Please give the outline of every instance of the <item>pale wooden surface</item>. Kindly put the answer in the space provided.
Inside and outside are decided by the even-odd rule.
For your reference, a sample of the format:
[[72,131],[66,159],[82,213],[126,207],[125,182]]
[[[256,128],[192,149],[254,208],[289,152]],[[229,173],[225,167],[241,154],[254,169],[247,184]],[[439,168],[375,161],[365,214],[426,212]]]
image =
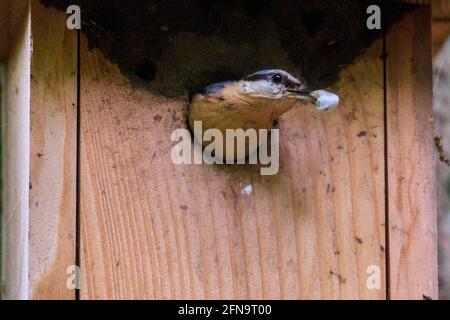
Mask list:
[[[170,160],[172,130],[185,127],[184,111],[187,103],[182,99],[167,99],[147,91],[133,88],[114,66],[97,51],[90,52],[83,40],[81,51],[81,185],[82,299],[130,299],[134,298],[163,299],[243,299],[356,298],[385,299],[384,183],[383,104],[381,41],[377,42],[367,54],[342,74],[342,79],[335,89],[344,99],[339,111],[322,115],[309,108],[295,110],[281,119],[281,172],[275,177],[261,177],[257,167],[174,166]],[[381,267],[381,289],[371,291],[366,288],[367,268],[372,265]],[[247,197],[240,192],[251,183],[254,192]]]
[[436,215],[436,198],[434,135],[434,122],[432,92],[431,46],[430,32],[431,22],[430,7],[424,7],[407,16],[391,30],[386,39],[388,57],[387,61],[388,161],[389,231],[390,299],[416,299],[437,298]]
[[46,8],[37,1],[32,0],[32,33],[33,41],[31,99],[31,141],[30,160],[32,189],[30,193],[30,297],[34,299],[74,299],[75,292],[67,289],[66,281],[69,276],[66,272],[67,267],[75,264],[76,178],[76,161],[77,147],[76,138],[77,66],[77,32],[66,29],[66,14],[51,8]]
[[2,149],[2,219],[1,223],[2,231],[2,251],[2,277],[1,281],[2,287],[1,295],[3,299],[26,299],[28,291],[28,233],[29,165],[29,143],[30,133],[29,129],[30,95],[30,17],[29,11],[17,28],[5,70],[4,105],[2,109],[1,137]]
[[[427,11],[407,16],[388,37],[388,147],[389,251],[385,242],[385,223],[384,110],[382,46],[380,41],[342,74],[340,82],[332,89],[343,97],[341,108],[329,114],[317,114],[310,108],[294,110],[281,119],[281,171],[277,177],[260,177],[258,168],[244,167],[174,166],[170,159],[172,130],[185,126],[184,111],[186,100],[160,97],[145,90],[133,88],[114,66],[97,51],[89,51],[84,38],[82,44],[81,100],[81,225],[82,299],[176,298],[199,299],[225,298],[344,299],[353,298],[386,299],[386,253],[389,253],[390,298],[436,298],[436,286],[433,137],[430,91],[431,62],[427,60],[431,54],[426,22]],[[43,223],[30,233],[30,243],[43,254],[31,253],[30,286],[32,298],[74,298],[74,293],[65,289],[66,278],[65,269],[74,259],[75,184],[74,169],[74,127],[72,55],[61,57],[65,50],[72,47],[73,36],[65,32],[46,29],[61,22],[63,13],[55,14],[52,9],[34,8],[46,31],[35,30],[33,35],[43,38],[35,50],[32,85],[33,109],[45,107],[42,114],[31,114],[32,132],[38,132],[31,155],[32,185],[31,198],[43,201],[48,211],[31,206],[33,224]],[[367,268],[373,265],[381,268],[381,290],[371,290],[366,288]],[[57,51],[59,59],[49,60],[38,52]],[[251,196],[240,193],[249,183],[254,188]],[[59,202],[52,196],[54,192],[63,197]],[[50,227],[46,235],[39,230]]]

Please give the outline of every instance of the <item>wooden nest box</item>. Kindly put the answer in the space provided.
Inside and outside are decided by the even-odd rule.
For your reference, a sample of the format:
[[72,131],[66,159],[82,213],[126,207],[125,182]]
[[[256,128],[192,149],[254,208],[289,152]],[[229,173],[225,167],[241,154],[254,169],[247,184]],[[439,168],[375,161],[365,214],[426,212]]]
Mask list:
[[[199,16],[177,29],[162,18],[158,22],[162,38],[152,38],[153,24],[127,31],[130,40],[118,39],[95,18],[95,10],[88,7],[81,32],[66,28],[67,16],[60,1],[44,1],[57,7],[43,5],[38,1],[3,1],[0,5],[0,58],[4,63],[2,90],[2,294],[4,298],[62,299],[437,299],[436,224],[436,194],[430,22],[430,5],[427,0],[400,16],[391,26],[347,62],[338,49],[316,46],[315,37],[328,40],[327,30],[314,33],[315,19],[302,36],[328,65],[321,68],[299,62],[314,56],[314,51],[301,51],[277,33],[276,17],[289,13],[289,7],[257,13],[235,10],[221,20],[226,27],[216,26],[198,36],[194,28],[207,16]],[[232,77],[277,62],[292,73],[303,69],[341,96],[341,106],[333,113],[319,114],[308,108],[298,108],[279,119],[281,169],[277,176],[263,177],[250,166],[175,166],[170,160],[172,130],[185,126],[186,98],[192,86],[228,76]],[[252,38],[252,25],[228,23],[245,18],[268,26],[260,42]],[[224,40],[238,32],[233,27],[248,30],[231,48]],[[80,290],[72,290],[70,277],[79,269]],[[213,50],[221,50],[224,59],[209,60]],[[135,22],[126,19],[121,29]],[[333,69],[331,78],[321,71]],[[157,12],[151,6],[142,12]],[[330,20],[322,14],[323,26]],[[234,64],[226,62],[235,56]]]

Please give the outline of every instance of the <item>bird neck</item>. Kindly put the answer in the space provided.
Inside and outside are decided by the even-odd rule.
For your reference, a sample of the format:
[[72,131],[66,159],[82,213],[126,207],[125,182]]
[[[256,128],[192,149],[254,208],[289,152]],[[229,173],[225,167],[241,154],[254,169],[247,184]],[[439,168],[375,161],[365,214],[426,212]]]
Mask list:
[[250,95],[241,88],[239,82],[227,85],[227,86],[215,94],[209,95],[198,95],[193,98],[189,110],[189,118],[191,129],[193,125],[193,121],[202,121],[204,129],[216,128],[224,132],[227,129],[271,129],[273,121],[277,119],[283,114],[291,109],[295,105],[295,101],[289,100],[274,100]]

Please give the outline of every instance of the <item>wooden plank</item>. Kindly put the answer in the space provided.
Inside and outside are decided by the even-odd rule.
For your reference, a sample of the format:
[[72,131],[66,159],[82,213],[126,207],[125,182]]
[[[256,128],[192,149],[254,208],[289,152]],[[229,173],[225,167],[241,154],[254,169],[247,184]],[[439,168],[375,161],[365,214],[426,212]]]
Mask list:
[[396,2],[400,2],[412,4],[419,5],[431,5],[432,1],[435,1],[433,0],[390,0]]
[[388,55],[387,62],[387,81],[388,183],[389,207],[389,231],[390,299],[412,299],[437,298],[436,217],[436,194],[434,140],[434,124],[432,90],[431,37],[430,33],[431,21],[431,14],[429,6],[414,11],[394,26],[387,36],[386,45]]
[[33,45],[31,95],[31,139],[30,160],[32,189],[30,195],[30,297],[34,299],[75,299],[75,292],[65,287],[68,276],[66,269],[75,263],[76,190],[76,171],[77,137],[76,123],[77,113],[77,32],[66,29],[66,17],[65,13],[49,7],[45,7],[38,1],[32,1],[32,29]]
[[[379,58],[382,50],[381,42],[376,42],[369,51],[346,70],[342,72],[337,86],[331,90],[339,93],[342,103],[336,113],[321,115],[312,110],[298,110],[286,117],[281,130],[287,135],[281,138],[287,145],[282,145],[287,151],[284,157],[289,164],[287,171],[290,176],[291,190],[296,190],[296,185],[300,186],[301,194],[296,194],[291,191],[291,200],[295,205],[292,213],[295,219],[298,254],[301,258],[299,266],[301,298],[364,299],[385,299],[385,291],[384,176],[383,153],[383,81],[382,62]],[[367,285],[367,269],[372,266],[380,267],[380,290],[368,290]],[[283,211],[285,206],[281,200],[278,210]],[[271,200],[282,199],[280,195]],[[331,276],[331,281],[325,275]],[[309,254],[313,257],[310,262]],[[310,268],[306,270],[304,264]]]
[[30,16],[29,10],[17,31],[5,70],[5,96],[2,108],[1,138],[2,150],[2,190],[1,194],[2,212],[1,216],[2,238],[2,286],[1,295],[3,299],[27,299],[28,290],[28,233],[29,165],[29,147],[30,77]]
[[27,0],[1,0],[0,5],[0,61],[6,60],[13,44],[15,43],[14,41],[18,38],[20,29],[23,22],[26,17],[27,9],[29,1]]
[[[81,298],[86,299],[232,299],[283,299],[356,298],[385,299],[384,248],[384,206],[383,67],[380,58],[382,48],[380,40],[354,65],[344,72],[335,90],[344,98],[340,110],[327,114],[318,114],[310,108],[298,108],[280,120],[282,169],[276,177],[261,177],[258,168],[246,166],[174,166],[169,155],[174,144],[169,138],[174,129],[187,127],[184,115],[186,103],[185,99],[168,99],[143,89],[133,88],[120,71],[97,50],[90,51],[84,38],[81,47],[81,244],[82,283]],[[366,285],[367,268],[373,264],[381,269],[381,290],[369,290]],[[248,185],[253,185],[252,195],[246,195],[241,192]]]
[[447,40],[450,36],[450,19],[446,21],[433,21],[432,27],[433,41],[433,55],[435,56],[439,54],[443,46]]
[[434,20],[450,20],[450,2],[447,0],[433,0],[432,3],[432,15]]
[[432,5],[432,28],[433,56],[435,56],[439,53],[447,39],[450,37],[450,1],[446,0],[433,0]]

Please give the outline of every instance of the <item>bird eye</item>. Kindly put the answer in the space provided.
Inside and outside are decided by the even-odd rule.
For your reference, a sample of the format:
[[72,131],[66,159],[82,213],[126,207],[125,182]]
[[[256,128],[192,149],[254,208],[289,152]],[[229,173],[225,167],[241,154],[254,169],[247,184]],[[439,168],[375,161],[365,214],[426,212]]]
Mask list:
[[276,74],[272,77],[272,81],[276,84],[278,84],[282,83],[283,79],[281,75],[280,74]]

